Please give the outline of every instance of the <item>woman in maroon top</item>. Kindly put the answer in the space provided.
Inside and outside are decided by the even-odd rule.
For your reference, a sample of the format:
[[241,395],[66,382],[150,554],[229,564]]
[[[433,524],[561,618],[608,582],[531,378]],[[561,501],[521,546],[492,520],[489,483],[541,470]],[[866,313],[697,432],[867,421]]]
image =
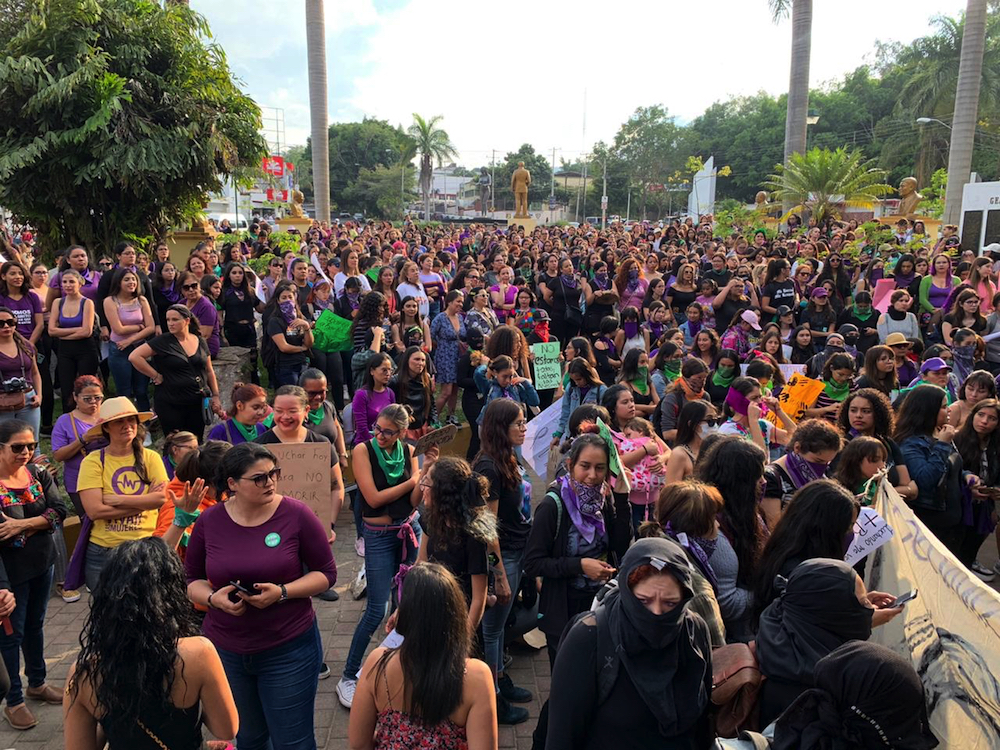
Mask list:
[[204,511],[195,523],[185,559],[189,596],[193,602],[210,608],[202,630],[218,649],[239,710],[240,724],[236,742],[242,748],[282,747],[315,750],[314,705],[322,656],[320,636],[310,598],[336,584],[336,568],[322,523],[304,503],[275,491],[280,472],[274,456],[263,444],[243,443],[230,450],[221,461],[217,493],[229,492],[228,500]]
[[9,308],[0,306],[0,383],[5,394],[10,393],[16,398],[23,393],[24,402],[19,407],[6,411],[0,411],[0,421],[11,419],[19,419],[30,423],[37,439],[40,425],[41,377],[36,359],[36,352],[33,346],[16,330],[17,322],[15,315]]

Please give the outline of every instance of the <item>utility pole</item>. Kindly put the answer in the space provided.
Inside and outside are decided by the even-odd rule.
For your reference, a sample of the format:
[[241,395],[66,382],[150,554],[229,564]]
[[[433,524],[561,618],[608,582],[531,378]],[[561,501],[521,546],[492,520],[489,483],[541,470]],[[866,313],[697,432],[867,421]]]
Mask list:
[[602,229],[606,229],[607,204],[608,204],[606,171],[607,164],[606,153],[605,155],[603,165],[603,183],[601,204],[602,210]]
[[491,173],[490,196],[494,211],[495,209],[495,183],[496,185],[495,176],[495,149],[493,149],[491,159]]
[[626,217],[625,221],[628,222],[630,219],[630,212],[631,192],[631,188],[630,181],[629,179],[628,193],[626,213]]
[[557,148],[553,147],[552,152],[552,176],[550,194],[550,198],[554,198],[555,174],[555,154]]

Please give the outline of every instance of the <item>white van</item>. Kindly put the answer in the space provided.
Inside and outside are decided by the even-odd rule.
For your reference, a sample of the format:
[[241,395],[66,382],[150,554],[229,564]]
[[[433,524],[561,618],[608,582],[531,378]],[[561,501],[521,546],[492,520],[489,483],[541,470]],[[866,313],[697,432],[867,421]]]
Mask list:
[[209,213],[208,218],[214,219],[216,226],[220,225],[223,219],[228,219],[231,227],[239,231],[241,231],[249,229],[249,225],[245,216],[241,214],[230,213]]
[[971,250],[979,255],[983,247],[1000,241],[1000,182],[972,182],[964,185],[959,232],[962,250]]

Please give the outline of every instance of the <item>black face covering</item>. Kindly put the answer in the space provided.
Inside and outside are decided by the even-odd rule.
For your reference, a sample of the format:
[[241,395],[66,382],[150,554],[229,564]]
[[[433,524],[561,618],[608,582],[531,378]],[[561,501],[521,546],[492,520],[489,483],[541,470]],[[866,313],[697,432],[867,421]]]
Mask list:
[[[632,546],[623,558],[619,574],[619,587],[605,598],[610,629],[621,662],[640,695],[658,721],[661,734],[667,737],[683,734],[701,718],[709,699],[706,683],[710,670],[710,643],[706,625],[683,606],[692,596],[690,565],[682,549],[673,542],[662,538],[642,539]],[[628,587],[628,576],[636,569],[649,563],[659,571],[670,574],[680,585],[683,600],[671,611],[658,615],[648,610]]]
[[822,750],[833,748],[846,750],[881,747],[902,750],[930,750],[939,744],[929,729],[923,686],[912,665],[903,658],[884,646],[860,641],[853,641],[840,647],[816,663],[815,688],[804,693],[778,718],[773,746],[777,750]]
[[845,643],[852,640],[867,641],[871,634],[873,610],[860,603],[856,595],[856,572],[842,560],[815,558],[801,563],[792,572],[782,595],[765,609],[761,616],[757,642],[758,656],[762,671],[766,676],[794,683],[812,684],[817,662]]

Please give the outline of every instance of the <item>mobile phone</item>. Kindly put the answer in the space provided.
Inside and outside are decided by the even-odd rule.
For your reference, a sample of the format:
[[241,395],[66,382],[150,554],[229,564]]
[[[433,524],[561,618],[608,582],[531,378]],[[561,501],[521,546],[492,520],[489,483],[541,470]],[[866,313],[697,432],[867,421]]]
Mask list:
[[236,603],[240,601],[240,597],[237,596],[237,591],[247,596],[258,596],[261,592],[255,589],[251,584],[250,588],[238,581],[230,581],[230,585],[236,590],[229,593],[229,597],[232,602]]
[[885,608],[895,608],[917,598],[918,594],[918,589],[914,589],[898,597],[888,604]]

